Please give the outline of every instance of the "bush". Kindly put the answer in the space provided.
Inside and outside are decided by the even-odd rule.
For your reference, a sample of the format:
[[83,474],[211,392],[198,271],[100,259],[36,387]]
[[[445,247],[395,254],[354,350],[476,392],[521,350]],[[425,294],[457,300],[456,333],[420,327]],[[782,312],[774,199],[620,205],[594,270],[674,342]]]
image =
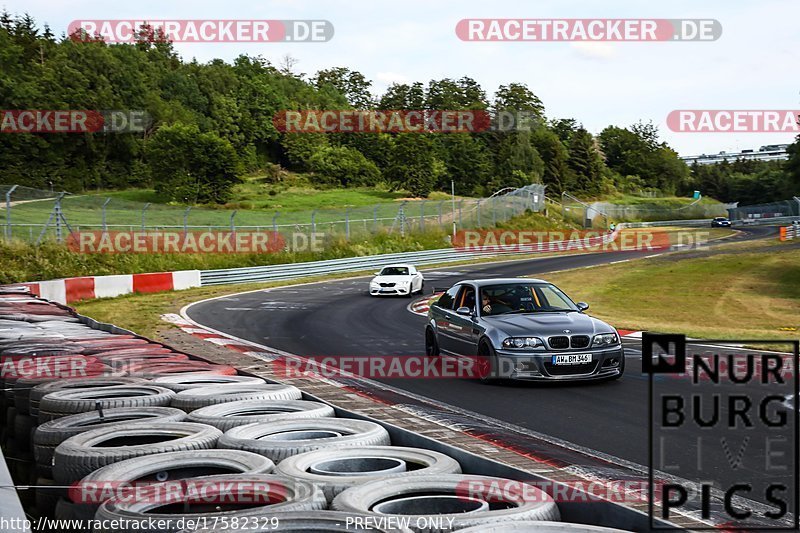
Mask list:
[[381,177],[380,172],[375,164],[355,149],[344,147],[326,147],[313,154],[308,162],[309,168],[315,175],[315,179],[324,184],[350,186],[375,185]]
[[156,192],[168,200],[190,203],[211,203],[222,204],[230,199],[233,186],[240,181],[239,174],[240,169],[237,154],[230,143],[211,132],[201,133],[196,125],[184,125],[179,123],[172,126],[162,126],[148,142],[148,160],[151,166]]

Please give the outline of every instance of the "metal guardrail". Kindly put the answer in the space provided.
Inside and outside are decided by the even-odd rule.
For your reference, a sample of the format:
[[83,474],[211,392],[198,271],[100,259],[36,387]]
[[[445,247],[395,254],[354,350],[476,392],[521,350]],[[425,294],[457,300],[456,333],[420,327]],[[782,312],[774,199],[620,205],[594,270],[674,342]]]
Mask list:
[[[452,248],[378,255],[309,262],[201,271],[201,286],[296,279],[309,276],[351,272],[367,271],[400,262],[413,263],[419,265],[454,262],[477,258],[504,255],[518,255],[557,250],[558,243],[553,242],[534,246],[512,246],[506,248],[499,246],[489,251],[477,251],[473,252]],[[694,227],[710,227],[710,218],[697,220],[684,220],[626,223],[618,224],[616,229],[677,226]],[[790,222],[798,217],[774,217],[776,218],[752,219],[745,221],[733,221],[733,226],[762,225],[771,225]],[[610,238],[614,234],[609,233],[603,240]]]
[[427,264],[453,262],[487,255],[479,252],[472,253],[458,250],[454,248],[378,255],[310,262],[239,268],[201,271],[201,286],[231,283],[240,283],[292,279],[314,275],[320,275],[344,272],[354,272],[375,269],[398,262],[408,262],[416,264]]
[[[559,245],[566,246],[574,241],[546,242],[528,245],[500,246],[491,247],[472,252],[464,249],[454,248],[377,255],[309,262],[201,271],[201,286],[225,284],[294,279],[309,276],[348,272],[355,272],[376,269],[401,262],[419,265],[453,262],[482,257],[489,257],[501,255],[516,255],[559,250]],[[585,245],[598,245],[614,238],[615,233],[610,233],[601,237],[594,237],[583,239]],[[624,225],[620,224],[617,229],[623,229]]]
[[[625,227],[632,228],[655,227],[681,226],[690,227],[710,227],[710,219],[697,219],[693,220],[683,220],[625,223]],[[800,219],[798,216],[788,216],[784,217],[775,217],[753,218],[732,220],[732,225],[736,227],[739,226],[762,225],[776,225],[788,223]]]

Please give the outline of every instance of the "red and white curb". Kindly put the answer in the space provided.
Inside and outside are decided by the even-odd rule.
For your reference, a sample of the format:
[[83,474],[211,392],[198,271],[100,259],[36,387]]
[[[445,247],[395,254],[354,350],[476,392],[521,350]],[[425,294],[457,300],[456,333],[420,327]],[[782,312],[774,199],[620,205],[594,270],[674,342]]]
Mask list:
[[420,316],[427,316],[431,303],[437,299],[443,292],[438,292],[428,296],[426,296],[415,301],[410,304],[406,309],[410,312]]
[[231,337],[225,335],[199,326],[187,320],[178,314],[172,313],[160,315],[162,320],[173,324],[183,331],[193,336],[219,346],[249,355],[261,358],[272,359],[279,357],[280,354],[266,351],[258,349],[242,340]]
[[35,282],[10,284],[9,287],[26,287],[33,295],[62,304],[67,304],[82,300],[101,298],[110,298],[135,293],[151,293],[187,289],[200,286],[200,270],[188,270],[182,271],[118,275],[77,277]]

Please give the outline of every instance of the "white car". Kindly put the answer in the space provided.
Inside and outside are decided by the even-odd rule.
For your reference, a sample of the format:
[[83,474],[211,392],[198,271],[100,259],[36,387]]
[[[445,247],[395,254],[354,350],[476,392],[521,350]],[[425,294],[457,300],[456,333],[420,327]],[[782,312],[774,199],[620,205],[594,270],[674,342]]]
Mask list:
[[402,295],[409,296],[417,292],[421,293],[424,285],[424,280],[423,276],[413,265],[407,264],[397,264],[383,267],[370,282],[369,293],[372,296],[385,295]]

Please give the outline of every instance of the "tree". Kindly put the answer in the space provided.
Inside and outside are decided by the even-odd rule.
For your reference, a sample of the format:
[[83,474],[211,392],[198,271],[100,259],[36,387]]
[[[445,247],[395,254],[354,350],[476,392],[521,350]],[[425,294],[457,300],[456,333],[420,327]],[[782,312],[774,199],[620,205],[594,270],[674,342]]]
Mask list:
[[540,99],[524,84],[518,83],[511,83],[508,85],[501,85],[496,92],[493,107],[495,111],[517,111],[530,112],[542,119],[544,116],[544,106]]
[[452,133],[439,136],[440,152],[446,171],[435,186],[441,190],[447,190],[451,179],[454,183],[457,194],[469,195],[479,193],[490,177],[492,169],[492,156],[483,142],[466,133]]
[[570,135],[569,152],[567,163],[573,174],[575,179],[573,187],[577,191],[592,195],[600,193],[603,168],[604,164],[600,155],[596,148],[592,135],[581,126]]
[[416,82],[410,85],[393,83],[380,98],[379,103],[379,108],[383,110],[419,110],[424,109],[425,103],[425,99],[423,86],[421,82]]
[[389,168],[383,174],[394,189],[406,189],[415,197],[427,197],[433,189],[440,175],[445,171],[444,166],[435,156],[435,149],[429,134],[411,133],[395,135]]
[[578,129],[582,129],[582,127],[574,118],[570,118],[566,119],[559,119],[551,121],[550,128],[569,149],[570,143],[572,136]]
[[787,148],[787,152],[789,157],[785,164],[784,168],[790,184],[795,191],[800,189],[800,136],[799,134],[794,143]]
[[524,131],[506,134],[498,147],[496,167],[498,178],[511,180],[512,176],[518,178],[520,174],[528,177],[528,183],[540,181],[543,174],[545,165],[538,151],[531,143],[531,133]]
[[356,109],[368,109],[374,107],[374,99],[370,91],[372,85],[371,81],[366,79],[360,72],[351,70],[344,67],[336,67],[319,71],[311,82],[319,89],[331,88],[344,96],[349,104]]
[[544,169],[542,175],[542,181],[551,191],[560,192],[569,188],[572,186],[573,178],[572,173],[568,164],[568,153],[566,148],[555,133],[545,128],[539,128],[532,135],[532,143],[536,148],[541,157],[544,162]]
[[647,187],[655,187],[667,192],[674,192],[687,183],[689,176],[689,168],[666,143],[659,143],[656,128],[651,124],[643,124],[639,123],[630,129],[609,126],[600,133],[599,138],[608,167],[622,176],[639,176]]
[[172,126],[164,126],[149,140],[147,158],[150,163],[158,194],[173,201],[182,201],[190,203],[225,203],[229,198],[233,186],[240,181],[237,155],[232,145],[212,132],[201,133],[196,125],[176,124]]

